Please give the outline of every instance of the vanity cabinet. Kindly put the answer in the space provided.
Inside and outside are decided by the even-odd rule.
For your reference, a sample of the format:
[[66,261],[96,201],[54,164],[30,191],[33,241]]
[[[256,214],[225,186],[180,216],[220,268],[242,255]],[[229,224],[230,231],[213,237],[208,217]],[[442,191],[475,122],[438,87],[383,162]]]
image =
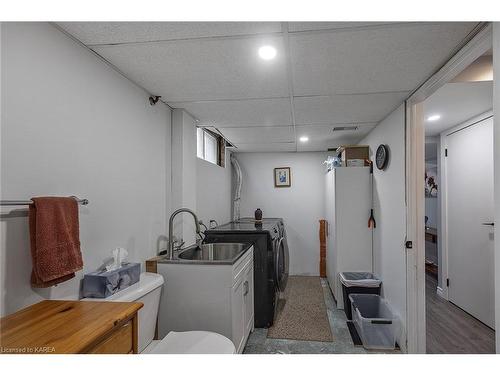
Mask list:
[[254,330],[253,269],[253,247],[251,247],[233,264],[200,264],[195,262],[189,263],[162,263],[160,258],[155,258],[156,263],[153,267],[149,261],[149,270],[154,269],[164,277],[165,282],[160,305],[158,326],[159,338],[163,338],[169,331],[190,331],[197,330],[210,331],[222,334],[232,340],[238,353],[242,353],[250,332]]

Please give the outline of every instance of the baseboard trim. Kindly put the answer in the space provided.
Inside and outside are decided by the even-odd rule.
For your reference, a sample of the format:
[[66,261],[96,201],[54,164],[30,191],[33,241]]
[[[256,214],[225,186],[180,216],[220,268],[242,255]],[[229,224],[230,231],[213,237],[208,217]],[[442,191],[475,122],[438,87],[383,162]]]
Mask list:
[[440,287],[438,285],[436,293],[439,297],[444,299],[447,300],[447,298],[446,298],[444,290]]

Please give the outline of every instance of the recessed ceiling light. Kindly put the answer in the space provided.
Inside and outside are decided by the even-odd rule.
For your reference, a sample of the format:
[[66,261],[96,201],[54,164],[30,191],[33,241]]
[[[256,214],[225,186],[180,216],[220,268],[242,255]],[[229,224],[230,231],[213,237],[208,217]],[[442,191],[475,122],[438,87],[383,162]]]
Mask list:
[[275,48],[272,46],[267,45],[259,48],[258,53],[261,59],[262,58],[264,60],[271,60],[275,58],[277,54],[276,48]]
[[310,139],[306,136],[302,136],[298,139],[302,142],[306,142]]
[[432,115],[427,118],[427,121],[432,122],[439,120],[441,117],[441,115],[437,114],[433,115]]

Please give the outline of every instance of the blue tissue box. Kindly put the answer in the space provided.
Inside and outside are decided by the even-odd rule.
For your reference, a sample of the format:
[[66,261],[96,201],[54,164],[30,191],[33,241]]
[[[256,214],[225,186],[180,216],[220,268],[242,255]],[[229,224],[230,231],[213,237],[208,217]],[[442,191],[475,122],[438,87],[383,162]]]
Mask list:
[[105,298],[138,282],[140,275],[140,263],[122,263],[122,267],[116,270],[110,271],[96,271],[84,275],[83,284],[83,290],[82,294],[84,298]]

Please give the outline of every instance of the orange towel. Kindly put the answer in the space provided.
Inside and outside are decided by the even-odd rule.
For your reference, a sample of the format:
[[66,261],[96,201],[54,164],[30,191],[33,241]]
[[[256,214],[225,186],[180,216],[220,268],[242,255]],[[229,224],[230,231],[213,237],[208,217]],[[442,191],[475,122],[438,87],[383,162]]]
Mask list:
[[35,203],[29,206],[29,219],[31,250],[33,268],[31,278],[31,284],[35,287],[49,287],[70,279],[75,276],[75,272],[83,268],[83,263],[80,249],[79,232],[78,203],[73,197],[39,197],[31,200]]

